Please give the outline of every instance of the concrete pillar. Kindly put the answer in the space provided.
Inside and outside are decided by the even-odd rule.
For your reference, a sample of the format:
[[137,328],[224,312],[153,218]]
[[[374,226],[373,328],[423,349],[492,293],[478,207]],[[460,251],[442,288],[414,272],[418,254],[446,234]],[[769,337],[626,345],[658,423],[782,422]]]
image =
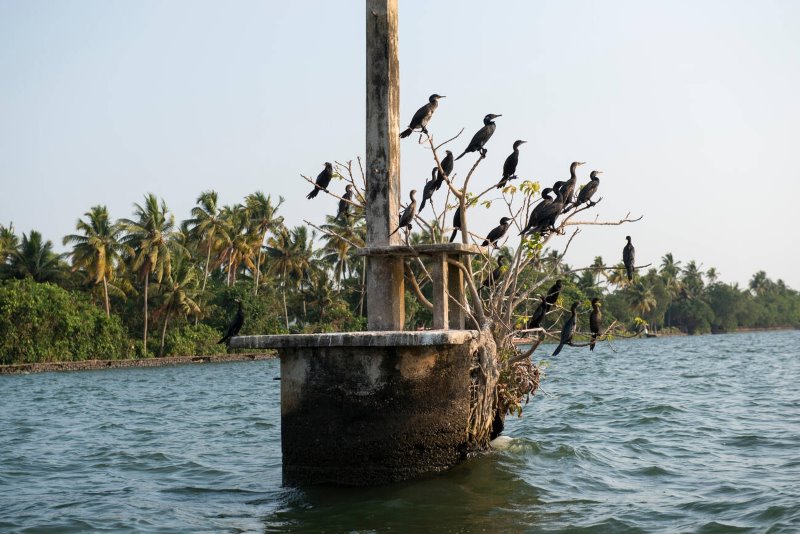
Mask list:
[[[400,231],[390,238],[389,234],[398,226],[400,198],[398,21],[397,0],[366,0],[366,197],[367,247],[400,244]],[[370,257],[367,278],[368,330],[402,330],[404,325],[404,287],[402,257]]]
[[432,296],[433,310],[432,329],[449,329],[448,316],[449,301],[448,294],[448,274],[447,253],[441,253],[432,256],[431,270],[433,295]]
[[[448,325],[450,329],[457,330],[463,330],[465,327],[466,314],[464,310],[466,303],[464,288],[464,281],[463,272],[458,268],[454,267],[446,271],[449,313]],[[471,261],[470,256],[463,256],[459,254],[450,255],[450,259],[457,261]]]

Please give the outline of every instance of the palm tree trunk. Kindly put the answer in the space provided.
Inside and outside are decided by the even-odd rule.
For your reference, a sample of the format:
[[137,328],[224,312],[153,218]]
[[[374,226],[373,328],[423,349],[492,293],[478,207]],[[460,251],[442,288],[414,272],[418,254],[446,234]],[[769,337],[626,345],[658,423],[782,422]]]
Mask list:
[[106,276],[104,274],[103,278],[104,296],[105,302],[105,306],[107,317],[110,317],[110,305],[108,292],[108,288]]
[[165,335],[170,313],[168,309],[165,315],[164,323],[162,328],[161,339],[160,344],[159,357],[163,357],[165,341]]
[[144,349],[143,349],[146,356],[147,350],[148,328],[148,292],[149,270],[146,272],[144,284],[144,331],[143,335]]
[[286,268],[284,264],[282,279],[283,278],[282,290],[283,298],[283,304],[285,317],[285,321],[287,332],[289,329],[288,312],[286,300]]
[[260,274],[260,269],[262,253],[262,250],[268,229],[266,229],[262,235],[257,255],[256,269],[255,278],[255,283],[254,294],[257,295],[259,286]]
[[[208,244],[207,256],[204,268],[204,275],[202,287],[201,294],[200,302],[202,303],[202,296],[204,293],[206,288],[207,280],[209,273],[209,268],[211,249],[211,243]],[[195,314],[195,326],[197,326],[199,322],[199,314]]]

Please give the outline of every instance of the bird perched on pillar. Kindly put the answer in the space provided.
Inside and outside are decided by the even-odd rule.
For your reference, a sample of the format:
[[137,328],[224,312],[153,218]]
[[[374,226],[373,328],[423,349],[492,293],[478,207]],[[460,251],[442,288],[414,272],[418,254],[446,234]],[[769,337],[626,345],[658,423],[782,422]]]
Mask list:
[[522,140],[518,140],[513,143],[513,151],[506,159],[503,166],[503,172],[502,177],[496,188],[500,189],[500,188],[504,187],[509,180],[516,178],[515,173],[519,158],[519,146],[527,142]]
[[410,197],[411,201],[401,214],[399,220],[399,226],[392,232],[388,235],[392,235],[402,228],[406,228],[407,231],[410,231],[412,227],[411,223],[416,213],[416,198],[415,200],[416,190],[410,190]]
[[626,236],[627,243],[623,250],[623,262],[626,270],[627,278],[630,282],[633,278],[635,258],[635,249],[632,244],[630,236]]
[[571,315],[566,321],[562,328],[559,344],[551,356],[555,356],[559,354],[565,344],[571,344],[577,327],[577,312],[578,303],[576,300],[571,307]]
[[513,219],[506,217],[502,217],[499,222],[501,223],[496,227],[491,230],[484,241],[483,240],[482,246],[488,246],[486,245],[496,246],[496,242],[504,236],[508,229]]
[[492,136],[496,128],[496,124],[492,121],[501,116],[497,114],[488,114],[483,118],[484,126],[475,133],[466,149],[461,155],[456,158],[456,161],[469,152],[479,151],[482,158],[486,156],[487,151],[484,146]]
[[316,179],[314,189],[307,195],[306,199],[311,199],[316,197],[320,190],[326,190],[333,176],[333,168],[331,163],[326,162],[323,170],[319,174]]
[[429,102],[418,109],[412,118],[407,129],[400,133],[400,138],[405,138],[411,135],[411,134],[415,129],[419,128],[423,134],[429,135],[426,127],[438,105],[438,100],[446,97],[438,94],[432,94],[429,98]]
[[338,207],[336,218],[338,220],[343,214],[346,221],[347,220],[349,209],[349,201],[351,200],[353,192],[353,187],[351,184],[347,184],[345,192],[339,202]]
[[229,325],[225,335],[219,340],[218,344],[229,344],[231,338],[238,334],[244,322],[244,316],[242,302],[239,298],[234,300],[238,305],[238,309],[233,321]]

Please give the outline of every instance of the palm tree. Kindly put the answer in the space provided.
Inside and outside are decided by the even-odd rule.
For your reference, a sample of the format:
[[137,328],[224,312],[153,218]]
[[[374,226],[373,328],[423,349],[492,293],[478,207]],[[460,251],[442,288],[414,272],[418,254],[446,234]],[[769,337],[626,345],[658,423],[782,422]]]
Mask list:
[[717,281],[719,276],[717,271],[716,268],[712,267],[706,271],[705,275],[709,283],[709,285],[714,285]]
[[600,283],[601,277],[605,277],[607,272],[602,256],[596,256],[591,266],[592,270],[593,281],[596,285]]
[[323,261],[333,267],[333,276],[341,290],[342,284],[342,279],[349,276],[352,270],[351,264],[353,257],[352,252],[353,244],[359,247],[364,247],[366,229],[363,219],[355,224],[328,215],[326,224],[322,225],[322,229],[326,231],[321,237],[325,244],[321,251]]
[[4,265],[12,253],[18,247],[18,239],[14,231],[13,223],[10,223],[8,227],[0,225],[0,265]]
[[272,231],[273,233],[283,224],[283,217],[275,217],[276,213],[281,204],[284,202],[284,198],[279,196],[279,202],[273,207],[271,200],[271,196],[266,196],[260,191],[257,192],[249,195],[245,199],[245,204],[250,224],[250,228],[258,235],[255,272],[254,294],[258,293],[262,259],[267,232]]
[[270,263],[270,271],[281,279],[286,328],[289,329],[288,311],[286,301],[286,291],[289,286],[296,287],[302,283],[303,279],[309,279],[311,272],[316,267],[313,258],[313,251],[311,247],[315,234],[311,234],[311,239],[308,238],[307,227],[299,226],[289,230],[284,227],[279,234],[270,238],[266,248]]
[[610,269],[606,271],[606,277],[609,283],[617,287],[624,287],[629,284],[629,280],[627,279],[625,265],[621,262],[620,262]]
[[242,265],[253,274],[255,270],[254,258],[256,254],[256,245],[254,241],[247,210],[243,205],[237,204],[232,207],[226,206],[223,210],[223,214],[230,227],[230,240],[227,250],[227,282],[229,286],[235,283],[238,271]]
[[773,283],[767,276],[765,271],[761,270],[754,274],[749,283],[749,289],[757,296],[762,296],[770,289]]
[[205,292],[208,277],[212,263],[211,258],[213,253],[218,251],[230,242],[228,221],[221,216],[221,211],[218,206],[218,195],[216,191],[210,190],[200,194],[196,201],[197,205],[191,211],[192,218],[184,221],[183,227],[198,244],[201,251],[205,251],[206,257],[201,291]]
[[703,289],[704,285],[702,278],[702,273],[699,267],[693,259],[687,265],[681,272],[683,276],[681,280],[689,297],[696,297],[700,295]]
[[172,255],[172,268],[164,283],[159,285],[158,292],[161,304],[157,311],[164,316],[160,343],[159,356],[163,356],[167,326],[170,318],[174,314],[178,313],[199,315],[200,307],[196,301],[198,276],[196,269],[184,248],[179,245],[177,247],[173,246]]
[[127,233],[121,240],[128,248],[129,258],[132,271],[138,274],[144,285],[144,323],[143,334],[144,348],[146,351],[148,334],[148,294],[150,277],[154,276],[158,283],[171,274],[171,251],[169,245],[169,239],[174,227],[174,217],[169,211],[164,201],[159,202],[156,196],[151,193],[146,195],[144,205],[134,204],[134,219],[121,219],[120,223]]
[[38,231],[32,230],[29,236],[23,233],[22,239],[18,246],[9,253],[7,264],[1,265],[2,269],[1,273],[3,278],[13,278],[22,279],[30,277],[37,282],[58,282],[64,279],[64,269],[60,256],[52,251],[53,245],[51,241],[43,241],[42,236]]
[[73,271],[83,269],[87,272],[88,283],[96,285],[102,283],[103,287],[103,295],[106,313],[110,318],[109,280],[114,278],[116,269],[125,247],[118,241],[122,231],[118,224],[111,223],[106,206],[96,205],[84,214],[88,220],[79,219],[75,229],[83,233],[67,235],[63,239],[63,245],[73,244],[72,257]]
[[653,293],[652,288],[646,285],[640,280],[635,283],[630,285],[628,289],[629,303],[638,316],[643,316],[645,315],[656,307],[657,303],[656,299]]
[[683,284],[678,277],[681,262],[675,260],[672,253],[667,253],[662,258],[661,268],[659,273],[669,296],[669,302],[667,308],[667,313],[666,322],[667,326],[671,326],[671,305],[673,301],[683,291]]

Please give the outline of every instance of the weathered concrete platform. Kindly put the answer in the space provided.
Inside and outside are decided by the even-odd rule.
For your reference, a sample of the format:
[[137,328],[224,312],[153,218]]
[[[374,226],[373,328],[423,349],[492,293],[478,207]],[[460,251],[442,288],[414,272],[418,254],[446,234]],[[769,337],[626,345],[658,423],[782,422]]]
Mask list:
[[375,485],[408,479],[450,468],[462,460],[466,452],[470,396],[470,371],[479,332],[441,330],[420,332],[372,332],[271,336],[245,336],[232,338],[232,348],[276,348],[281,360],[281,427],[284,483],[290,485],[326,484]]

